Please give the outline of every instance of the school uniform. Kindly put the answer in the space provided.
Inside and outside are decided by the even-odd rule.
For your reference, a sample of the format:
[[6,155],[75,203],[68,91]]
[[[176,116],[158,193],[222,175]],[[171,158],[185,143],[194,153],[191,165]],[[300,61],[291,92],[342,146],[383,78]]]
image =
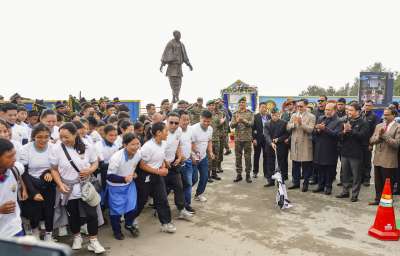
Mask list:
[[176,159],[176,153],[181,142],[182,130],[179,126],[174,133],[168,132],[168,136],[166,141],[166,145],[165,160],[169,162],[170,164],[169,172],[165,178],[165,182],[167,187],[167,191],[174,190],[174,201],[178,209],[178,210],[182,210],[185,205],[185,201],[184,197],[182,180],[181,173],[181,163],[177,166],[173,166],[172,164]]
[[135,170],[141,159],[141,154],[138,150],[133,157],[129,158],[128,153],[125,149],[121,149],[111,157],[107,173],[107,192],[110,218],[113,231],[116,235],[121,233],[120,221],[121,215],[124,215],[125,223],[125,227],[132,227],[134,219],[134,211],[136,207],[137,199],[137,192],[135,182],[126,183],[125,177],[131,175]]
[[[22,225],[22,221],[20,216],[21,212],[18,202],[18,191],[19,187],[18,182],[13,173],[12,169],[7,169],[7,170],[0,180],[0,205],[2,205],[8,201],[12,201],[16,202],[15,212],[7,214],[0,214],[0,237],[9,238],[15,236],[20,236],[23,232]],[[16,162],[14,167],[14,171],[19,172],[20,176],[24,173],[24,169],[21,163]]]
[[100,181],[102,185],[103,190],[105,190],[106,184],[107,171],[109,166],[109,162],[111,158],[119,149],[119,148],[116,143],[111,143],[107,141],[104,139],[100,140],[102,141],[98,141],[95,145],[96,152],[98,156],[99,162],[99,168],[97,172],[97,177]]
[[94,130],[88,135],[92,138],[91,139],[93,142],[95,144],[100,141],[102,140],[102,138],[100,134],[95,130]]
[[18,124],[10,124],[12,133],[12,140],[13,140],[17,141],[23,145],[27,143],[28,143],[29,139],[28,138],[28,133],[26,129],[22,126]]
[[[50,162],[52,166],[56,167],[60,175],[62,182],[70,188],[70,194],[61,194],[62,205],[65,205],[68,215],[68,223],[73,234],[76,234],[80,232],[81,221],[81,217],[85,217],[85,221],[87,224],[89,236],[96,236],[98,232],[98,215],[95,207],[91,207],[81,199],[81,190],[79,174],[73,167],[66,157],[62,147],[63,143],[57,143],[50,154]],[[71,157],[71,159],[75,164],[79,170],[90,167],[91,164],[97,161],[97,155],[92,145],[86,143],[86,149],[84,154],[80,155],[74,148],[65,146],[67,151]]]
[[[167,224],[171,222],[171,212],[167,197],[166,187],[164,177],[146,172],[138,168],[137,173],[139,177],[135,180],[137,189],[137,208],[135,212],[134,219],[138,217],[143,209],[147,201],[150,194],[151,193],[153,197],[155,206],[159,220],[161,224]],[[154,139],[151,139],[145,143],[141,149],[141,155],[142,161],[151,167],[157,169],[161,167],[165,159],[165,154],[166,142],[162,140],[161,144],[156,143]]]
[[20,157],[21,150],[22,148],[22,144],[18,141],[12,139],[12,140],[9,141],[13,144],[15,151],[16,149],[16,161],[19,161]]
[[53,143],[54,143],[58,142],[60,138],[59,133],[59,128],[58,126],[54,126],[51,131],[50,138]]
[[[55,199],[55,188],[54,183],[44,181],[44,175],[50,172],[51,167],[50,160],[50,153],[54,145],[49,142],[46,149],[39,151],[35,146],[35,142],[30,142],[22,147],[20,161],[25,166],[25,172],[22,177],[27,187],[29,198],[23,205],[23,216],[29,219],[32,229],[38,228],[40,220],[44,220],[45,224],[46,232],[52,232],[53,228],[54,209]],[[42,202],[34,201],[33,198],[36,194],[41,194],[44,199]]]

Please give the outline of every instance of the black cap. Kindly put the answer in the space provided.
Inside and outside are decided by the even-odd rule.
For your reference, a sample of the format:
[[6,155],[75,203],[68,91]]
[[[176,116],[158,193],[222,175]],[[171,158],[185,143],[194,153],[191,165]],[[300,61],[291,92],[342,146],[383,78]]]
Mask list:
[[340,98],[336,101],[338,102],[346,104],[346,99],[344,98]]

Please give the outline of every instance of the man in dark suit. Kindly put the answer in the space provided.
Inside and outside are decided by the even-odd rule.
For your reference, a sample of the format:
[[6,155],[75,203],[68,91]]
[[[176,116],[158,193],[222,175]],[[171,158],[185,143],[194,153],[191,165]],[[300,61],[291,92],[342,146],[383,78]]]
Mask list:
[[281,171],[282,176],[285,180],[288,179],[288,163],[287,159],[288,149],[288,144],[284,141],[290,136],[286,128],[287,122],[280,119],[280,114],[277,108],[271,109],[271,119],[265,124],[264,129],[264,134],[266,142],[267,166],[267,172],[264,171],[264,175],[267,180],[265,187],[274,186],[274,183],[271,177],[275,171],[275,151],[277,155],[278,164]]
[[337,164],[338,154],[338,147],[339,135],[341,131],[342,124],[336,113],[336,107],[335,103],[328,103],[325,108],[325,115],[320,117],[317,121],[317,123],[313,132],[314,146],[313,159],[314,165],[318,173],[318,188],[312,191],[315,193],[323,192],[327,195],[332,194],[332,185]]
[[256,179],[259,171],[259,166],[260,156],[263,152],[263,170],[265,174],[267,167],[267,159],[265,147],[265,138],[263,134],[263,128],[265,124],[271,117],[267,114],[268,110],[265,102],[261,102],[259,105],[259,113],[254,116],[254,123],[252,129],[253,144],[254,148],[253,167],[253,177]]

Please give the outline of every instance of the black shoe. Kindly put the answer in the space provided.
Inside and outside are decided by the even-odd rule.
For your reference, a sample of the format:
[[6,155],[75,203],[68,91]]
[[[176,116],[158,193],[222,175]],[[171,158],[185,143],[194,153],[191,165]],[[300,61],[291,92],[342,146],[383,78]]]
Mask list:
[[288,180],[288,176],[283,176],[284,181],[285,180]]
[[194,214],[195,214],[195,210],[189,205],[187,206],[185,206],[185,208],[189,213]]
[[233,182],[239,182],[243,180],[242,176],[241,175],[237,175],[236,179],[233,180]]
[[257,172],[256,174],[255,172],[253,175],[253,179],[254,177],[256,179],[258,176]]
[[344,185],[340,182],[336,185],[338,186],[342,186]]
[[124,236],[122,233],[114,233],[114,238],[117,240],[124,240],[125,237]]
[[374,206],[379,205],[379,201],[374,201],[376,200],[373,201],[368,203],[368,205]]
[[226,155],[230,155],[232,152],[230,149],[228,150],[223,154]]
[[352,197],[351,200],[351,202],[357,202],[358,200],[358,198],[354,197]]
[[221,179],[216,173],[212,175],[211,178],[214,180],[221,180]]
[[275,183],[273,182],[268,182],[268,183],[263,186],[266,187],[270,187],[275,186]]
[[332,188],[326,188],[324,194],[327,195],[331,195],[332,193]]
[[248,183],[252,183],[252,181],[249,173],[248,175],[247,173],[246,178],[246,182]]
[[336,198],[348,198],[351,196],[347,193],[342,193],[338,195],[337,194]]
[[125,229],[130,232],[133,237],[138,237],[140,233],[139,229],[135,228],[137,227],[131,226],[125,226]]
[[296,189],[300,188],[300,185],[293,185],[295,184],[291,185],[292,186],[288,187],[289,190]]
[[302,191],[303,192],[307,192],[308,190],[308,183],[307,185],[303,184]]
[[370,186],[370,182],[368,181],[364,182],[363,181],[363,185],[366,187],[369,187]]
[[324,192],[324,188],[323,187],[319,187],[317,188],[312,191],[313,193],[317,193]]
[[221,168],[218,168],[216,172],[219,173],[223,173],[225,171]]
[[311,185],[314,185],[318,183],[316,180],[312,179],[309,181],[310,186]]
[[212,178],[210,176],[208,179],[208,183],[213,183],[214,182]]

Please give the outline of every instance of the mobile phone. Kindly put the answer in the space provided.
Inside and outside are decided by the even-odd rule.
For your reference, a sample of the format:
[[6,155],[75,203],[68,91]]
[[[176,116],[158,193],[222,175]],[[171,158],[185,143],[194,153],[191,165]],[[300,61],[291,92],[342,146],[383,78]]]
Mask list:
[[72,255],[72,251],[70,247],[64,244],[58,243],[51,243],[37,240],[37,239],[31,236],[24,236],[26,237],[4,238],[0,238],[0,255],[11,256],[23,256],[27,255],[32,256],[68,256]]

